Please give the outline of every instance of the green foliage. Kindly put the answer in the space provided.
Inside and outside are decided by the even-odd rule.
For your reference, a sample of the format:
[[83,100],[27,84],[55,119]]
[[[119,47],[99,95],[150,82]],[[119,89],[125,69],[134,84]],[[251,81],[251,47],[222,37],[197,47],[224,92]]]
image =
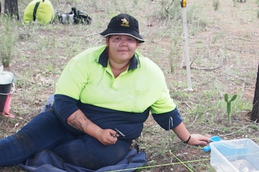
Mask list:
[[12,56],[17,39],[16,30],[16,26],[11,18],[7,16],[0,18],[0,26],[2,23],[3,27],[3,33],[0,34],[0,41],[1,39],[0,46],[0,59],[4,67],[8,67],[9,66],[13,56]]
[[227,108],[228,122],[231,123],[231,115],[230,117],[231,109],[231,104],[237,97],[237,95],[236,94],[232,96],[232,97],[229,101],[229,98],[227,92],[224,96],[225,101],[227,104]]
[[177,47],[178,42],[180,37],[180,34],[177,35],[179,36],[172,36],[173,42],[170,49],[169,59],[170,63],[170,68],[171,72],[175,72],[174,71],[176,67],[175,64],[176,66],[175,60],[174,58],[178,56],[179,56],[179,51],[180,51],[179,47]]
[[[178,21],[182,28],[182,9],[180,5],[181,0],[169,0],[171,1],[165,0],[161,0],[163,1],[160,1],[161,8],[158,12],[159,16],[164,19],[169,20],[169,23],[173,23],[174,28],[172,29],[175,30],[175,26]],[[206,23],[203,18],[203,21],[201,21],[203,16],[200,13],[200,9],[199,4],[193,4],[191,5],[187,4],[187,20],[190,25],[190,23],[196,25],[197,23],[199,24],[206,25]]]
[[219,7],[219,0],[213,0],[213,7],[215,11],[217,11]]

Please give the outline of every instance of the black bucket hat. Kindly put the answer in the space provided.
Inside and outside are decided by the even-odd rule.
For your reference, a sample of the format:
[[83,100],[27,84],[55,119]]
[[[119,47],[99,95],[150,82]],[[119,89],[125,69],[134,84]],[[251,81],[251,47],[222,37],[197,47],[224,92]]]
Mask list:
[[112,35],[127,35],[132,37],[136,39],[140,42],[145,42],[141,35],[139,33],[139,27],[138,22],[135,18],[128,14],[123,14],[123,13],[116,16],[111,19],[106,30],[100,33],[103,37],[106,37]]

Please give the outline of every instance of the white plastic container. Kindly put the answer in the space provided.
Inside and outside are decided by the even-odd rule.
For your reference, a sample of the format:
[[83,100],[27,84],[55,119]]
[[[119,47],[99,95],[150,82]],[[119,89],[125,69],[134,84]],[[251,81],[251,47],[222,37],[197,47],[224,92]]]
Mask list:
[[259,147],[256,143],[249,139],[237,139],[235,140],[224,140],[210,143],[211,151],[211,156],[210,163],[217,172],[259,172]]

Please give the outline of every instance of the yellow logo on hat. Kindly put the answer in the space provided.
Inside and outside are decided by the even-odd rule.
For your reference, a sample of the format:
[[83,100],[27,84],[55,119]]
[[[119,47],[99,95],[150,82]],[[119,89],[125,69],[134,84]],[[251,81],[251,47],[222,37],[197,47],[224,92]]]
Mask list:
[[126,18],[124,18],[120,20],[122,21],[121,26],[130,27],[129,24],[129,20],[128,22]]

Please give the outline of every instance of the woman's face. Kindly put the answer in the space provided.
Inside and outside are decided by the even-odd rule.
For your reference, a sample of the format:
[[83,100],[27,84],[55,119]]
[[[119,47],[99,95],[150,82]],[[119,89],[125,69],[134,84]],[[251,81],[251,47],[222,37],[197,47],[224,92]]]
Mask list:
[[117,63],[123,63],[127,62],[131,59],[135,52],[138,46],[138,43],[136,39],[130,36],[122,35],[113,35],[109,37],[106,37],[106,43],[108,47],[108,53],[109,59]]

